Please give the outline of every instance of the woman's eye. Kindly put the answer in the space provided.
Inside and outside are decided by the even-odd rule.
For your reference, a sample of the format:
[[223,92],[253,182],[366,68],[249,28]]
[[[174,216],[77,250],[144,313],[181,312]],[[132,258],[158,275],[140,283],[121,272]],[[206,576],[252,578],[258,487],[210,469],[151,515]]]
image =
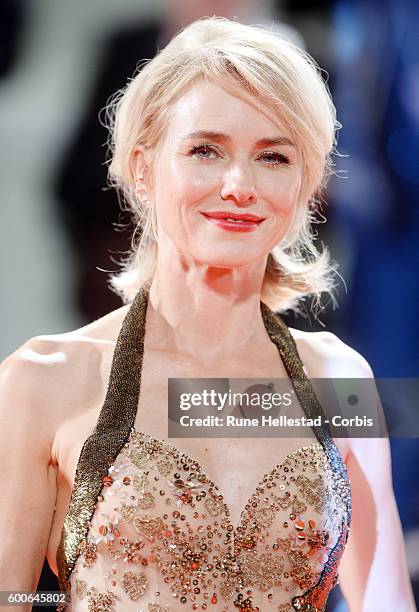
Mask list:
[[261,158],[265,161],[268,166],[275,166],[285,164],[289,164],[290,162],[289,158],[286,156],[277,152],[268,152],[261,155]]
[[203,159],[214,159],[218,154],[217,150],[213,147],[209,145],[197,145],[192,148],[190,152],[191,155],[196,156]]

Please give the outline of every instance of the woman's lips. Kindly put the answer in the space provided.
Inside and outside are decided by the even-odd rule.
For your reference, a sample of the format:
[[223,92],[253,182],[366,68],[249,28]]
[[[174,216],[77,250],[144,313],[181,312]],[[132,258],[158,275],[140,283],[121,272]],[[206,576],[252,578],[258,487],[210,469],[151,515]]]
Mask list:
[[217,212],[213,213],[201,213],[209,222],[227,231],[240,232],[248,232],[256,230],[257,228],[262,222],[265,219],[254,215],[246,214],[241,215],[232,213],[231,216],[224,212]]

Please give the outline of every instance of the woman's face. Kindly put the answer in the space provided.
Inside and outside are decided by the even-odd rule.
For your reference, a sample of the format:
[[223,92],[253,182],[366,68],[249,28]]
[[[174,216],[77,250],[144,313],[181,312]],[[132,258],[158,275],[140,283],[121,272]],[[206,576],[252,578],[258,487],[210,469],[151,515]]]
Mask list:
[[[258,108],[252,103],[229,94],[217,84],[198,82],[175,104],[169,128],[161,145],[154,169],[152,198],[156,208],[159,248],[167,246],[172,254],[216,267],[238,267],[263,259],[285,235],[294,217],[301,180],[301,161],[289,135],[278,119],[269,117],[267,108]],[[239,220],[232,221],[218,218],[230,214]]]

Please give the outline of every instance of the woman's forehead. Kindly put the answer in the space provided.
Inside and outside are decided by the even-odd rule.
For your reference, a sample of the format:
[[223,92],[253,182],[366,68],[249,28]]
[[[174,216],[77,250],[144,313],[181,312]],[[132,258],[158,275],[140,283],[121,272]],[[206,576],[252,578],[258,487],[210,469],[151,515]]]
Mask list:
[[190,134],[206,131],[226,133],[232,135],[242,132],[262,138],[272,138],[281,136],[293,140],[284,120],[261,100],[256,100],[243,90],[243,95],[230,93],[219,84],[212,82],[199,81],[191,86],[175,103],[172,109],[169,130],[171,138],[175,140],[184,139]]

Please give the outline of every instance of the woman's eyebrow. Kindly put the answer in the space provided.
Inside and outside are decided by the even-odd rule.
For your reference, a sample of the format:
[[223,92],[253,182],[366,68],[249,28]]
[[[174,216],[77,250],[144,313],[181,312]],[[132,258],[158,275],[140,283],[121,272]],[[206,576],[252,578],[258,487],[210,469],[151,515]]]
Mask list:
[[[183,141],[195,138],[199,138],[212,140],[218,142],[222,142],[231,143],[232,139],[229,135],[220,132],[209,130],[198,130],[188,134],[182,139]],[[261,147],[279,145],[284,145],[294,147],[293,142],[289,138],[282,136],[272,137],[263,138],[257,141],[256,144],[257,147]]]
[[182,140],[187,140],[195,138],[206,138],[211,140],[218,141],[231,142],[231,138],[227,135],[219,132],[208,130],[199,130],[190,133],[185,136]]
[[258,140],[256,144],[261,147],[279,145],[283,146],[283,145],[287,146],[294,147],[293,143],[289,138],[281,136],[277,136],[279,137],[269,138],[265,138]]

